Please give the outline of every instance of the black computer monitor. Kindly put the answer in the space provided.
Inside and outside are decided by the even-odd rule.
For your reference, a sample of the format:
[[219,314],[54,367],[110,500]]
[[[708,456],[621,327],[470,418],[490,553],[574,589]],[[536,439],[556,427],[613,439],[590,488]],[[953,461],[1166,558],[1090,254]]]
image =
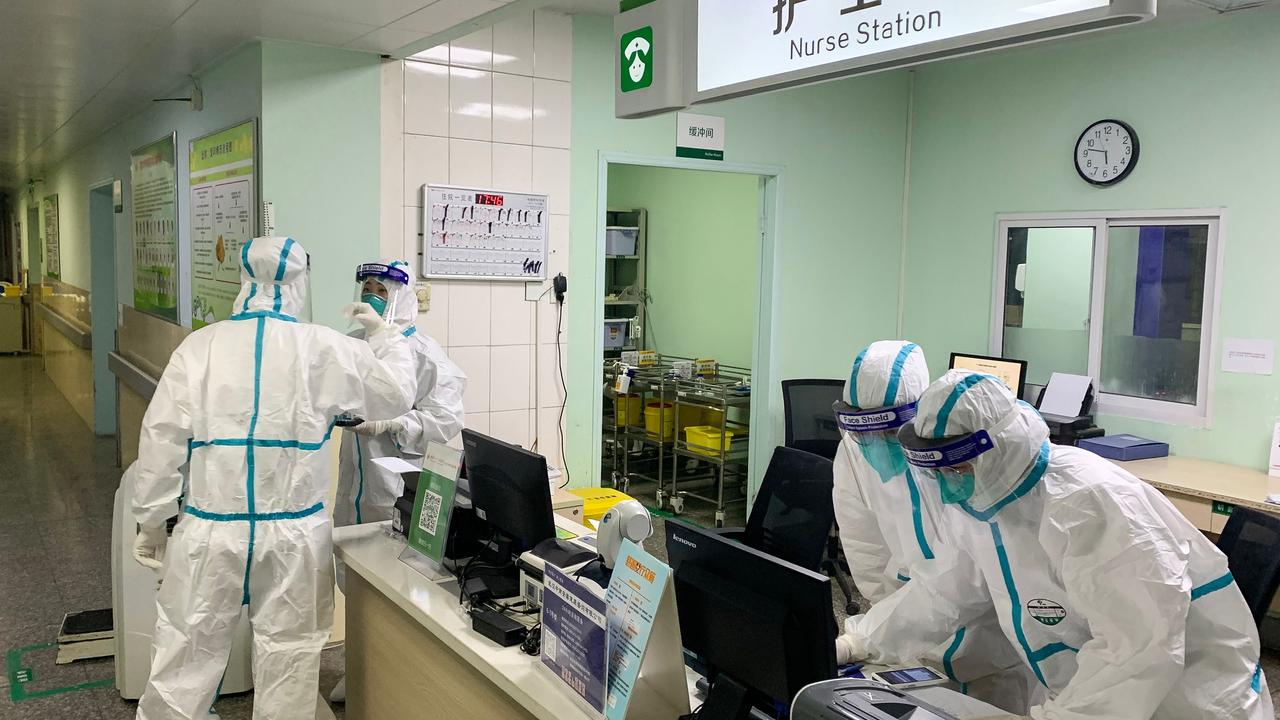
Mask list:
[[477,516],[514,544],[512,551],[517,554],[531,549],[540,542],[556,536],[547,466],[544,456],[465,428],[462,432],[463,448],[471,498]]
[[950,358],[949,369],[960,369],[992,375],[1004,382],[1010,389],[1015,392],[1018,399],[1022,399],[1025,392],[1027,369],[1028,361],[1009,358],[1004,358],[953,352]]
[[714,533],[670,518],[666,523],[666,545],[674,581],[683,647],[706,664],[712,689],[699,715],[700,720],[744,720],[753,705],[773,716],[776,703],[789,707],[794,696],[807,684],[835,678],[835,623],[829,578],[774,557]]

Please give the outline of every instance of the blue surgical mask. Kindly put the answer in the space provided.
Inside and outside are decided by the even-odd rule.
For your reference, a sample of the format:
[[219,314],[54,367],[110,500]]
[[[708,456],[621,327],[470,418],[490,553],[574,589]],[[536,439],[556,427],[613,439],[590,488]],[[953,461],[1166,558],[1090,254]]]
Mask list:
[[949,469],[934,470],[935,476],[939,482],[942,502],[946,504],[958,504],[970,500],[974,494],[976,480],[973,471],[961,472]]
[[385,316],[387,305],[387,300],[373,293],[363,293],[361,298],[362,302],[368,304],[381,316]]
[[908,468],[906,457],[901,446],[896,440],[886,439],[881,439],[870,442],[857,443],[863,457],[878,473],[882,482],[888,482],[906,473]]

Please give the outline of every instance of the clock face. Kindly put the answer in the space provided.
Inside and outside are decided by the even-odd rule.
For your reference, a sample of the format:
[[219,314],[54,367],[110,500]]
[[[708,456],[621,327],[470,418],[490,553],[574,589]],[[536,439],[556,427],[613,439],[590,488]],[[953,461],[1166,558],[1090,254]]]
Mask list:
[[1077,142],[1074,153],[1074,159],[1077,171],[1084,180],[1096,186],[1108,186],[1119,182],[1129,175],[1136,165],[1139,157],[1139,144],[1137,135],[1131,126],[1119,120],[1104,120],[1093,124],[1082,133]]

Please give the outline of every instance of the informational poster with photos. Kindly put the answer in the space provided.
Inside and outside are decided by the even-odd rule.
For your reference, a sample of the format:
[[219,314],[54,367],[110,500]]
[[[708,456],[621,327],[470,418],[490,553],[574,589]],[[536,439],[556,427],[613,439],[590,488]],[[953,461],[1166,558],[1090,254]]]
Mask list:
[[251,120],[192,141],[189,150],[189,176],[192,254],[192,327],[196,329],[229,317],[240,286],[240,250],[256,233],[256,123]]
[[134,267],[134,305],[136,309],[172,322],[178,323],[178,252],[176,138],[171,134],[131,152],[130,173]]

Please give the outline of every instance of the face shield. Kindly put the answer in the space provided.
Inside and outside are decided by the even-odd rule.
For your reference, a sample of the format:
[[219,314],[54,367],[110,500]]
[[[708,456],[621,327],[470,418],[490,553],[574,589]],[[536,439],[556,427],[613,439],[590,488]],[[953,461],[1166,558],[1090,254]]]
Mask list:
[[907,461],[897,438],[897,430],[911,421],[916,416],[916,403],[908,403],[900,406],[868,410],[859,410],[842,401],[835,401],[833,408],[841,434],[855,443],[862,456],[876,471],[884,483],[907,473]]
[[380,263],[369,263],[358,266],[356,274],[355,301],[370,305],[380,316],[389,321],[396,316],[396,304],[400,288],[408,285],[410,281],[408,274],[403,269]]
[[955,504],[967,501],[974,495],[975,487],[974,460],[995,448],[988,431],[981,430],[969,435],[949,438],[933,439],[922,438],[916,433],[914,424],[908,424],[900,429],[898,436],[908,463],[923,473],[931,475],[939,482],[943,503]]

